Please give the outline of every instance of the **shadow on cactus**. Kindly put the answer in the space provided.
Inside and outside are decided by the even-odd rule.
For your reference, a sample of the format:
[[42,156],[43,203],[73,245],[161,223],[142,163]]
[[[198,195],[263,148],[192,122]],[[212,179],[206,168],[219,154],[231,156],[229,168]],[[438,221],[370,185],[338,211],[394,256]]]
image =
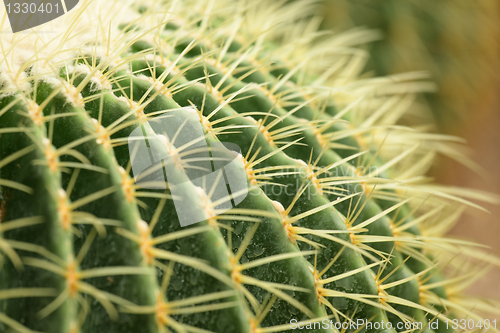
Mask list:
[[465,209],[482,209],[468,199],[491,200],[487,195],[433,185],[425,175],[436,154],[449,151],[450,136],[424,133],[399,123],[416,95],[430,84],[411,74],[363,80],[358,45],[373,37],[362,30],[318,39],[315,22],[308,19],[315,9],[304,2],[288,4],[259,1],[153,1],[146,3],[84,1],[68,14],[28,34],[2,34],[0,121],[0,252],[3,258],[0,273],[0,332],[242,332],[255,333],[292,331],[299,328],[309,332],[453,332],[450,320],[465,318],[482,319],[476,312],[495,312],[494,303],[465,297],[462,290],[499,261],[475,244],[443,236]]

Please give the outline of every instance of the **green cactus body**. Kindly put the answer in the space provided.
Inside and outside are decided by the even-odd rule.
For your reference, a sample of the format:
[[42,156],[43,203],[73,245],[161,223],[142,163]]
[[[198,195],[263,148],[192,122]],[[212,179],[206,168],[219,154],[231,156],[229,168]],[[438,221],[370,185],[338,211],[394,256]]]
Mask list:
[[[442,138],[399,125],[415,90],[390,79],[361,80],[358,50],[352,47],[370,36],[331,37],[332,51],[314,37],[315,21],[308,18],[314,9],[304,2],[265,5],[248,2],[180,1],[155,2],[139,8],[130,3],[88,1],[58,20],[67,32],[45,42],[34,32],[25,37],[1,37],[3,49],[0,101],[0,255],[0,331],[63,333],[92,332],[181,332],[262,333],[300,330],[310,332],[450,332],[446,319],[471,315],[470,308],[481,303],[481,311],[490,309],[484,302],[461,303],[460,289],[450,289],[456,278],[444,277],[451,258],[460,253],[464,263],[483,255],[483,262],[495,263],[497,259],[477,251],[472,244],[450,240],[441,235],[469,202],[459,196],[419,183],[435,152],[424,143],[441,142]],[[184,134],[198,131],[200,136],[188,140]],[[152,162],[138,174],[134,168]],[[425,87],[425,83],[410,81],[409,85]]]

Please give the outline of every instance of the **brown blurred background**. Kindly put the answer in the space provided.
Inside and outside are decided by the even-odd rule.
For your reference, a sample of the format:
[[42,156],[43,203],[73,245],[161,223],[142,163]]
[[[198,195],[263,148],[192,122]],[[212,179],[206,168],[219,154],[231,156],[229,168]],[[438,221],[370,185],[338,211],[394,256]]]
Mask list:
[[[490,97],[494,100],[487,103],[476,110],[470,110],[478,115],[471,118],[461,131],[460,136],[467,138],[471,156],[484,170],[484,174],[478,174],[455,162],[448,159],[442,158],[439,163],[440,167],[434,171],[437,181],[447,184],[480,189],[500,195],[500,85],[497,85],[496,95]],[[482,205],[492,213],[468,214],[464,215],[456,226],[451,230],[450,234],[456,236],[474,240],[491,247],[492,252],[500,256],[500,206],[489,204]],[[471,287],[470,292],[478,295],[500,299],[500,266],[492,270],[487,276]]]

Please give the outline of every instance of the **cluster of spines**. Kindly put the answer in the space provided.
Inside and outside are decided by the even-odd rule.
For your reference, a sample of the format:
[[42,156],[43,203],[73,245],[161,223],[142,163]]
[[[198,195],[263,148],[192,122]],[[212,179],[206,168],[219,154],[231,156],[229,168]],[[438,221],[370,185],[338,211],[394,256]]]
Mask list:
[[[423,222],[440,212],[439,207],[420,218],[412,218],[406,201],[391,192],[391,180],[373,177],[379,174],[360,175],[350,163],[369,155],[368,163],[378,163],[370,153],[346,154],[343,160],[331,148],[358,148],[363,139],[337,146],[335,134],[344,129],[336,112],[333,120],[310,106],[315,101],[302,99],[305,94],[292,78],[298,70],[287,71],[282,66],[274,76],[262,74],[264,64],[250,70],[230,37],[214,57],[203,39],[180,46],[180,55],[167,56],[147,42],[135,41],[130,54],[121,55],[125,69],[113,69],[106,60],[84,55],[62,70],[60,80],[29,79],[34,95],[21,93],[2,100],[2,134],[11,140],[2,142],[3,164],[2,187],[14,189],[2,191],[4,220],[11,222],[1,249],[13,263],[47,271],[48,289],[37,288],[11,289],[11,295],[40,297],[41,304],[22,302],[18,306],[39,310],[37,318],[59,318],[42,321],[40,325],[57,324],[57,329],[46,326],[39,330],[63,331],[105,327],[109,331],[132,330],[134,326],[152,331],[201,331],[199,326],[219,331],[272,332],[286,329],[291,318],[309,318],[313,322],[327,318],[339,321],[361,317],[381,322],[390,313],[394,322],[445,318],[438,308],[421,301],[446,303],[443,293],[437,297],[425,284],[433,279],[432,291],[447,284],[432,271],[432,262],[417,249],[427,246],[414,230]],[[250,194],[240,207],[209,219],[197,226],[182,231],[177,224],[171,197],[164,191],[141,191],[130,176],[131,157],[126,146],[126,138],[137,125],[148,128],[147,120],[178,110],[182,106],[196,108],[208,139],[235,142],[244,150],[241,159],[249,179]],[[46,201],[38,208],[11,209],[11,191],[19,194],[31,190]],[[379,167],[379,172],[391,168],[415,149],[402,153]],[[2,272],[26,277],[24,286],[33,286],[32,275],[9,267]],[[217,326],[217,320],[224,312],[201,314],[207,310],[231,312],[226,327]],[[23,179],[26,173],[44,176],[35,180],[38,185],[51,184],[52,188],[30,188],[34,179]],[[25,329],[12,319],[3,316],[1,322],[20,331]],[[382,209],[377,194],[398,200]],[[117,316],[117,306],[121,316],[140,316],[142,320],[109,320]],[[200,196],[200,209],[210,210],[210,198]],[[13,166],[24,158],[23,164],[32,169],[21,173]],[[33,225],[42,227],[34,236],[21,231]],[[39,240],[38,235],[51,235],[56,231],[64,236]],[[21,217],[26,211],[41,217],[31,219]],[[418,260],[399,254],[402,247]],[[339,170],[340,177],[328,177],[330,170]],[[133,290],[133,295],[117,293],[127,287]],[[205,283],[205,288],[190,288],[189,279],[193,285]],[[158,269],[158,282],[153,276],[151,267]],[[376,191],[387,184],[390,191]],[[403,235],[403,231],[413,231],[414,236]],[[354,129],[346,138],[359,135]],[[406,266],[412,261],[414,273]],[[19,259],[13,249],[24,254]],[[236,55],[227,52],[231,45]],[[83,279],[95,279],[88,285]],[[92,319],[85,320],[91,310]]]

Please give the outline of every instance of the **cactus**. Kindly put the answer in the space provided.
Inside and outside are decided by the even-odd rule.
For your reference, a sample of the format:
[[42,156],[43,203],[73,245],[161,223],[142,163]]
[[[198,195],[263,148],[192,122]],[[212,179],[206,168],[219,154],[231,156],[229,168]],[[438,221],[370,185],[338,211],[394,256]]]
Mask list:
[[462,291],[498,260],[472,243],[448,238],[444,235],[466,207],[481,209],[468,199],[491,199],[483,194],[432,185],[424,175],[436,153],[449,151],[448,143],[457,139],[403,126],[399,122],[417,94],[429,85],[412,74],[362,80],[358,46],[373,36],[365,30],[318,39],[317,21],[310,18],[315,9],[306,1],[283,3],[185,0],[161,2],[85,1],[67,14],[27,34],[2,34],[0,109],[0,332],[222,332],[248,333],[292,331],[297,328],[310,332],[451,332],[452,319],[470,318],[481,321],[476,311],[495,312],[494,303],[467,298]]
[[376,75],[386,75],[408,71],[422,70],[429,71],[433,81],[437,82],[439,90],[425,96],[419,109],[430,109],[441,131],[460,136],[472,116],[470,110],[474,109],[476,115],[479,109],[487,117],[487,111],[494,108],[495,99],[498,83],[499,56],[498,39],[500,29],[499,6],[497,1],[409,1],[323,0],[317,13],[324,17],[323,28],[338,30],[364,26],[378,30],[384,35],[370,46],[369,66]]

